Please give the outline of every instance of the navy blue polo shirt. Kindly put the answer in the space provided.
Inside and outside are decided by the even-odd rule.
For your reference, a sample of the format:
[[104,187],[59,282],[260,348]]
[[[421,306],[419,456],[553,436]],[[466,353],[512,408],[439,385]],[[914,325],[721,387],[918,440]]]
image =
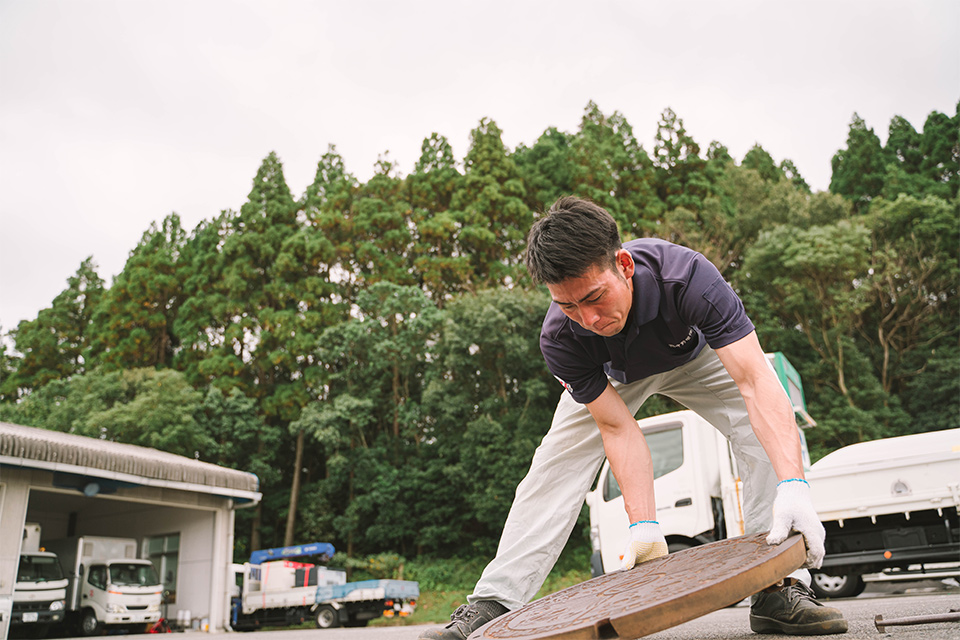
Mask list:
[[624,244],[623,248],[632,254],[636,266],[633,278],[633,303],[627,323],[620,333],[611,337],[603,337],[585,329],[565,315],[556,303],[551,303],[543,323],[540,339],[541,350],[549,368],[577,402],[585,404],[597,399],[606,387],[608,376],[624,383],[634,382],[649,376],[671,370],[694,359],[706,343],[715,349],[737,341],[755,330],[741,301],[717,270],[701,253],[658,239],[638,239]]

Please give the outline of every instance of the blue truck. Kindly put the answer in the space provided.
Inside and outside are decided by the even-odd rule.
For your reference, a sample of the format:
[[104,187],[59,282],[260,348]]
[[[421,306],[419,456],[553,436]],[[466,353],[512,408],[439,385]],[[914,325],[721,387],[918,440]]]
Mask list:
[[418,582],[399,580],[371,580],[347,583],[345,571],[322,566],[331,559],[335,550],[330,543],[318,543],[254,551],[248,563],[232,565],[237,584],[231,600],[231,627],[238,631],[254,630],[269,626],[291,626],[313,620],[318,628],[360,627],[377,617],[404,617],[414,612],[419,594]]

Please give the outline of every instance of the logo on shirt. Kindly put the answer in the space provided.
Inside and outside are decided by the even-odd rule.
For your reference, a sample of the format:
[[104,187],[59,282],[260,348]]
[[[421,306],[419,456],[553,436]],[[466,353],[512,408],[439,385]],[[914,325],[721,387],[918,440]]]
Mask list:
[[690,328],[687,336],[682,340],[678,343],[674,344],[668,344],[668,347],[675,349],[681,349],[687,346],[694,337],[695,333],[693,328]]
[[560,378],[556,376],[555,377],[567,391],[571,394],[573,394],[573,391],[572,386],[565,381]]

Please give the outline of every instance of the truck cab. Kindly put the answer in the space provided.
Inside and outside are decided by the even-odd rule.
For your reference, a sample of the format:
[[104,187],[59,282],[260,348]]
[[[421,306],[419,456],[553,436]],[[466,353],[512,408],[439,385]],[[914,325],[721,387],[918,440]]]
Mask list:
[[13,598],[11,621],[13,625],[31,626],[41,629],[63,620],[67,582],[63,574],[56,555],[45,551],[27,551],[21,553]]
[[67,622],[84,635],[93,635],[105,630],[143,631],[146,625],[159,621],[163,586],[151,562],[137,557],[138,542],[134,539],[97,536],[78,536],[48,542],[48,547],[57,553],[69,580],[66,602]]
[[81,609],[90,609],[89,613],[82,618],[81,629],[85,634],[93,633],[100,624],[111,625],[128,625],[142,628],[145,624],[156,621],[159,617],[159,597],[162,591],[160,581],[152,564],[147,560],[125,559],[121,560],[94,560],[82,569],[79,589]]
[[11,622],[12,626],[32,629],[35,635],[43,636],[47,626],[61,622],[65,614],[65,600],[68,581],[64,576],[57,555],[48,551],[40,545],[41,537],[41,526],[35,523],[25,523],[16,581],[12,597]]

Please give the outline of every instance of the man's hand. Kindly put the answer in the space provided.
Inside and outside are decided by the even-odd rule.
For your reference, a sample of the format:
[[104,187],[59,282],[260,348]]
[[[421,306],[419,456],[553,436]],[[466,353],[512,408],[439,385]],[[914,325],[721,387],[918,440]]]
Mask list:
[[802,568],[820,568],[825,554],[824,542],[825,538],[825,530],[813,506],[810,495],[810,488],[805,480],[796,478],[780,481],[773,507],[773,525],[766,540],[768,544],[775,545],[782,543],[793,529],[802,534],[807,548],[807,558]]
[[630,538],[623,553],[620,570],[628,570],[639,564],[668,554],[668,547],[658,522],[654,521],[641,521],[630,525]]

